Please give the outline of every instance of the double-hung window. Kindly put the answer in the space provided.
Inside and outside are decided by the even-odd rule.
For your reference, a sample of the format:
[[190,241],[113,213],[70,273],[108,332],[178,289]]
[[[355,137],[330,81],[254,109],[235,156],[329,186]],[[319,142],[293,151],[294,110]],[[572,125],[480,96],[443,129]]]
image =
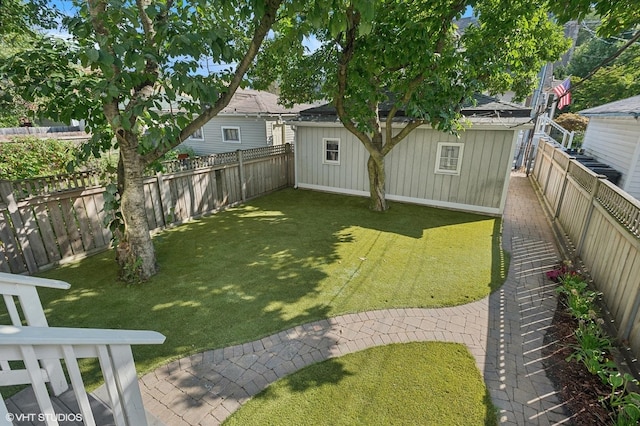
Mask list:
[[436,159],[435,172],[437,174],[445,174],[458,175],[460,174],[464,143],[456,143],[442,142],[438,144]]
[[340,165],[340,139],[330,138],[323,138],[323,164]]
[[235,127],[223,126],[222,129],[222,141],[226,143],[241,143],[240,127]]

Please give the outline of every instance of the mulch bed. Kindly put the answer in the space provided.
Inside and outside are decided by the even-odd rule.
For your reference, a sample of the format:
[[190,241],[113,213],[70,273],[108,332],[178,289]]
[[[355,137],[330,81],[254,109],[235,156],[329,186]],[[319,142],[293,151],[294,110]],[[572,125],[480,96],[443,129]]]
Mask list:
[[602,406],[600,399],[608,395],[610,391],[610,386],[603,384],[599,376],[590,374],[581,362],[572,361],[568,362],[566,360],[573,352],[572,346],[577,344],[574,332],[577,328],[577,321],[566,312],[566,308],[560,296],[551,327],[545,336],[542,354],[546,359],[545,368],[547,375],[554,384],[555,388],[560,391],[562,400],[566,402],[565,408],[569,411],[573,424],[582,426],[603,425],[610,425],[614,422],[610,417],[608,411]]

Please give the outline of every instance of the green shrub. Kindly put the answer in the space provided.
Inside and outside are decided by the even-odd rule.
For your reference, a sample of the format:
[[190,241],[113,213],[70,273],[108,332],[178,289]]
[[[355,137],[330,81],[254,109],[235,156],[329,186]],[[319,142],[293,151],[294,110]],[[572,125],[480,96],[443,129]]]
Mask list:
[[0,142],[0,179],[12,180],[23,179],[67,173],[67,164],[73,160],[75,146],[73,142],[53,139],[40,139],[31,136],[27,137],[15,138],[9,142]]
[[557,288],[557,293],[566,295],[566,301],[569,312],[575,318],[581,320],[594,320],[598,318],[598,313],[595,302],[601,293],[588,289],[588,285],[580,275],[573,273],[567,273],[559,278],[559,282],[563,285]]
[[597,374],[606,369],[616,367],[607,358],[608,351],[611,347],[611,342],[597,322],[589,321],[580,321],[578,330],[574,333],[579,344],[574,348],[574,352],[566,360],[575,360],[584,364],[588,371],[592,374]]
[[640,420],[640,394],[628,391],[628,386],[632,383],[637,386],[638,382],[628,373],[622,374],[618,372],[611,372],[608,376],[606,382],[611,386],[612,390],[609,399],[609,404],[616,412],[616,425],[637,425]]

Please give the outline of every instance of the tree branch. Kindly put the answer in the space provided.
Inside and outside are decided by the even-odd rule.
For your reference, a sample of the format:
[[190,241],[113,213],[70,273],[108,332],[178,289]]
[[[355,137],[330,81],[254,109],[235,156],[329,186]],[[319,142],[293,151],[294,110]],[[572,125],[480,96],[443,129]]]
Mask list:
[[355,50],[355,43],[360,17],[359,13],[350,6],[347,10],[347,29],[344,35],[345,40],[344,45],[341,45],[342,49],[342,53],[339,60],[337,80],[338,86],[338,91],[334,99],[336,111],[340,120],[347,130],[356,136],[370,153],[376,151],[370,138],[365,133],[360,131],[347,115],[344,104],[344,99],[346,94],[348,66],[353,57]]
[[[409,134],[415,129],[419,126],[428,123],[424,120],[415,120],[408,123],[399,133],[392,137],[388,139],[384,146],[382,150],[382,154],[386,155],[400,142]],[[390,125],[388,129],[391,129]]]
[[252,64],[266,35],[271,28],[277,17],[277,12],[283,0],[267,0],[265,3],[265,12],[257,24],[247,51],[242,59],[237,66],[233,76],[225,92],[221,93],[221,95],[213,106],[207,106],[202,113],[181,131],[177,139],[171,143],[168,147],[159,146],[155,149],[144,156],[144,160],[150,162],[159,158],[163,155],[170,149],[178,145],[188,138],[193,133],[200,128],[227,106],[241,83],[246,73]]
[[[397,102],[390,110],[385,120],[386,142],[383,151],[384,156],[413,130],[426,122],[425,120],[416,120],[411,122],[406,126],[395,136],[392,135],[392,127],[393,121],[398,111]],[[434,50],[434,53],[441,54],[444,48],[447,35],[454,17],[465,8],[465,0],[459,0],[457,4],[453,5],[448,16],[443,17]],[[427,72],[432,70],[436,67],[435,63],[433,66],[417,75],[410,81],[400,104],[406,106],[414,92],[425,79]]]
[[[125,111],[130,111],[141,102],[144,102],[154,95],[155,83],[159,74],[159,67],[157,61],[147,57],[145,60],[145,80],[134,88],[134,92],[130,101],[125,108]],[[156,18],[156,22],[149,17],[145,9],[151,4],[151,0],[136,0],[136,4],[142,25],[145,38],[145,44],[149,49],[157,50],[157,44],[155,40],[156,34],[155,24],[161,19],[166,19],[166,14],[159,14]],[[135,125],[137,118],[135,114],[131,114],[129,121],[132,128]]]
[[277,12],[283,0],[271,0],[266,2],[265,7],[265,12],[255,30],[248,49],[236,69],[233,77],[229,84],[228,89],[218,100],[214,105],[203,112],[194,122],[195,125],[191,132],[187,127],[180,135],[187,137],[204,124],[219,113],[223,108],[227,106],[251,65],[259,50],[263,40],[277,18]]
[[[105,0],[87,0],[91,24],[96,34],[103,36],[104,40],[110,38],[110,33],[101,18],[102,16],[106,16],[106,8],[107,4]],[[119,96],[107,103],[103,104],[103,112],[118,139],[119,143],[125,143],[121,133],[122,129],[121,126],[114,126],[113,124],[116,118],[120,116],[119,106],[120,98]],[[115,80],[119,77],[121,72],[120,68],[113,64],[111,66]],[[115,53],[111,45],[100,45],[100,48],[105,50],[115,57]]]

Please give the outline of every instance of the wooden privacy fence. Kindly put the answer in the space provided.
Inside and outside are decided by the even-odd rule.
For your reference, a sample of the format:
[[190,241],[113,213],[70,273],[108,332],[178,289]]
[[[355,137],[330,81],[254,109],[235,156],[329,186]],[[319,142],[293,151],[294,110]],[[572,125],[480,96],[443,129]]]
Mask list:
[[628,342],[635,355],[640,353],[640,202],[608,181],[605,176],[596,174],[559,149],[541,139],[535,162],[533,173],[545,200],[552,213],[573,246],[574,254],[580,258],[589,272],[612,314],[618,329],[618,338]]
[[[105,249],[110,245],[111,234],[103,225],[104,187],[94,172],[84,172],[76,174],[15,181],[0,181],[0,272],[33,273],[63,262],[80,258]],[[146,214],[150,229],[155,230],[185,221],[233,204],[292,185],[294,177],[292,148],[289,144],[214,155],[165,163],[165,171],[145,178]]]

